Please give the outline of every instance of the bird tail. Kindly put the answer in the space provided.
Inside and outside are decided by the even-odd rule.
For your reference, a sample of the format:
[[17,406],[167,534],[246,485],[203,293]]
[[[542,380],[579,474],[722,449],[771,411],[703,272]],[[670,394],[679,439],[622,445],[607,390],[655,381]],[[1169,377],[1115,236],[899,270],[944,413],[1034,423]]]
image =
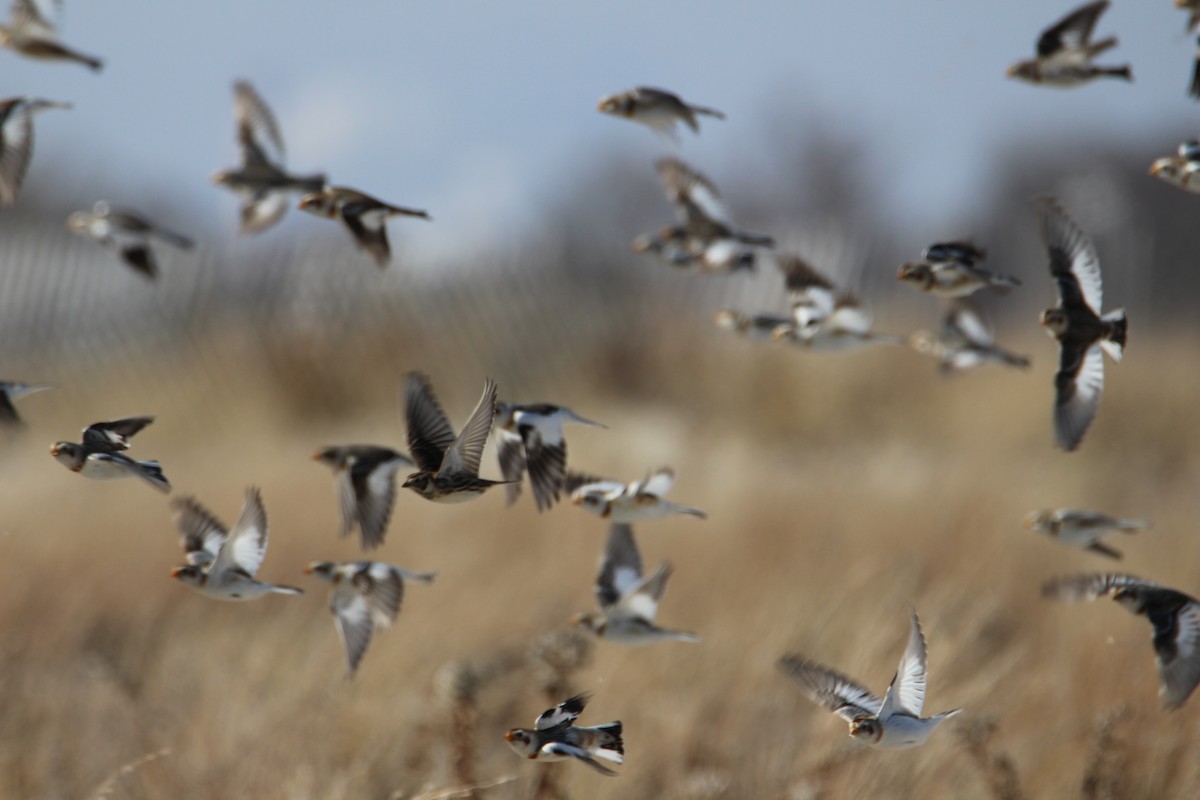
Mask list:
[[1007,365],[1015,368],[1026,369],[1030,367],[1031,362],[1029,357],[994,347],[993,351],[1002,362]]
[[1133,78],[1130,66],[1127,64],[1117,67],[1099,68],[1100,74],[1110,76],[1119,77],[1131,82],[1133,81]]
[[139,476],[155,487],[165,492],[170,492],[172,488],[158,461],[139,461],[137,463]]
[[590,728],[597,735],[593,745],[589,750],[593,755],[619,764],[623,763],[624,747],[622,736],[623,726],[621,720]]
[[302,176],[288,175],[294,190],[310,193],[320,192],[327,186],[327,177],[323,174],[312,174],[314,175]]
[[745,244],[770,248],[775,246],[775,240],[769,235],[751,232],[741,231],[737,233],[737,240]]
[[967,710],[963,708],[958,708],[937,714],[931,718],[936,722],[941,722]]
[[[1106,51],[1114,47],[1118,44],[1118,39],[1114,36],[1102,40],[1088,45],[1084,48],[1088,59],[1092,59]],[[1128,71],[1128,65],[1122,68]]]
[[289,595],[300,595],[304,594],[304,590],[300,588],[286,585],[271,585],[271,592]]
[[194,248],[194,242],[189,238],[175,232],[160,228],[156,228],[155,232],[161,239],[175,246],[185,250]]
[[1102,319],[1108,326],[1105,336],[1099,343],[1102,349],[1106,352],[1117,362],[1121,360],[1126,342],[1127,330],[1127,318],[1124,308],[1105,314]]
[[688,107],[690,111],[696,114],[711,116],[722,120],[726,119],[726,115],[722,112],[713,108],[695,105],[689,105]]
[[1020,280],[1014,277],[1005,275],[993,274],[989,284],[994,288],[1006,290],[1023,285]]
[[401,576],[404,580],[427,585],[433,584],[438,572],[420,572],[410,571],[405,569],[397,568]]
[[677,513],[693,516],[702,519],[707,519],[707,515],[706,512],[698,508],[672,504],[671,509]]
[[1149,520],[1135,519],[1118,519],[1116,523],[1116,529],[1131,534],[1141,530],[1149,528],[1151,524]]

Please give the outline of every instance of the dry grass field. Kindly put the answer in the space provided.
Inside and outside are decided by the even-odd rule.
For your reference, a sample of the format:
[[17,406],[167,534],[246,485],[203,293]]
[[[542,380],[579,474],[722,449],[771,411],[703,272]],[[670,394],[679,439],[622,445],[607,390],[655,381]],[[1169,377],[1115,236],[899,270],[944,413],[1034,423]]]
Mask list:
[[[528,495],[509,511],[499,490],[471,504],[441,507],[402,491],[379,559],[441,574],[433,587],[410,586],[398,624],[375,639],[356,678],[349,682],[323,585],[300,572],[310,560],[358,558],[356,542],[339,540],[331,474],[308,457],[318,445],[354,441],[404,444],[397,398],[404,370],[426,369],[456,425],[475,403],[485,372],[507,387],[516,382],[480,341],[452,340],[440,352],[390,331],[360,335],[344,359],[297,344],[295,353],[265,353],[251,332],[210,336],[202,347],[146,351],[131,365],[76,374],[54,365],[28,378],[53,379],[62,387],[21,404],[30,427],[0,451],[0,623],[5,633],[0,650],[0,798],[436,798],[468,783],[480,798],[1117,798],[1193,798],[1200,783],[1200,699],[1171,714],[1159,709],[1148,625],[1106,600],[1080,607],[1048,604],[1037,591],[1047,576],[1115,567],[1195,593],[1199,589],[1200,363],[1193,332],[1134,332],[1127,360],[1112,368],[1100,418],[1078,454],[1054,450],[1049,421],[1054,345],[1029,327],[1013,341],[1035,356],[1028,374],[991,369],[944,381],[915,353],[886,349],[824,357],[734,339],[702,325],[692,329],[654,328],[653,346],[597,343],[544,379],[524,378],[520,398],[563,402],[610,428],[571,430],[570,461],[580,468],[631,479],[663,463],[677,467],[676,500],[708,509],[708,521],[683,518],[645,523],[636,529],[647,565],[669,558],[677,567],[658,620],[702,634],[704,641],[630,649],[578,639],[564,622],[592,604],[591,582],[607,526],[569,504],[538,516]],[[47,458],[47,447],[91,420],[154,412],[159,420],[136,439],[135,454],[161,459],[178,495],[191,494],[231,523],[249,484],[263,488],[272,540],[261,574],[268,580],[302,585],[307,594],[228,605],[202,598],[167,576],[180,557],[167,500],[139,482],[86,482]],[[909,606],[920,613],[929,645],[928,711],[966,707],[920,750],[877,753],[848,739],[844,723],[812,704],[774,666],[781,653],[800,652],[849,673],[882,693],[904,646]],[[517,759],[501,738],[506,728],[527,724],[554,700],[583,689],[595,693],[583,722],[625,721],[627,762],[614,780],[569,762],[545,767]],[[1020,526],[1026,511],[1062,504],[1152,518],[1153,530],[1119,541],[1122,564],[1060,547]],[[490,444],[483,474],[498,474]]]

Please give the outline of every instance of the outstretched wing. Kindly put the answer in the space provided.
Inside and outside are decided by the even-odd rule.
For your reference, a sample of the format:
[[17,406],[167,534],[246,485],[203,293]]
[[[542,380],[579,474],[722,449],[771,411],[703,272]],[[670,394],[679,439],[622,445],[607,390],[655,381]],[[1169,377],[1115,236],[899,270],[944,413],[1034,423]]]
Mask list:
[[1042,33],[1037,44],[1038,57],[1047,57],[1064,50],[1078,50],[1087,45],[1100,15],[1106,10],[1109,4],[1108,0],[1097,0],[1073,11]]
[[1082,300],[1098,316],[1102,309],[1102,283],[1099,263],[1092,240],[1066,213],[1054,199],[1049,197],[1038,197],[1033,202],[1033,207],[1038,219],[1040,232],[1050,258],[1049,268],[1058,285],[1061,301],[1064,306],[1078,306]]
[[795,655],[782,657],[778,663],[780,669],[797,683],[811,700],[850,722],[860,718],[877,716],[883,704],[882,700],[848,677],[818,663],[807,660]]
[[611,526],[605,550],[596,579],[595,593],[598,606],[603,610],[610,608],[638,585],[642,576],[642,561],[633,534],[632,526],[626,524],[616,523]]
[[458,436],[447,450],[438,471],[448,474],[462,474],[477,476],[479,472],[482,453],[491,429],[496,410],[497,384],[489,377],[485,382],[483,393],[477,405]]
[[926,688],[926,644],[916,613],[912,610],[910,633],[905,651],[899,663],[897,672],[885,695],[880,714],[885,717],[897,712],[908,714],[915,717],[921,717]]
[[407,376],[405,391],[405,407],[408,449],[418,467],[423,471],[434,472],[438,471],[448,451],[455,441],[455,435],[447,417],[435,397],[428,377],[421,373],[413,372]]
[[241,514],[218,553],[210,569],[214,573],[237,569],[252,577],[256,575],[264,557],[268,541],[267,519],[259,490],[251,486],[246,492],[245,503]]

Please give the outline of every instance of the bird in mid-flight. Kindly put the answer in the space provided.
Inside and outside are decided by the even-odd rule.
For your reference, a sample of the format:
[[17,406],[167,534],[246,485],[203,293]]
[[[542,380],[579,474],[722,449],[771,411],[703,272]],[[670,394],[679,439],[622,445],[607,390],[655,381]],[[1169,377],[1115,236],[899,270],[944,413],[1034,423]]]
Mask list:
[[428,212],[389,204],[357,190],[345,187],[327,186],[322,189],[305,195],[299,201],[299,208],[314,215],[331,219],[340,219],[353,237],[357,246],[370,254],[378,267],[383,268],[390,262],[391,252],[386,229],[387,218],[394,216],[405,216],[431,220]]
[[[35,0],[13,0],[8,26],[0,26],[0,46],[6,47],[28,58],[51,61],[71,61],[85,65],[94,71],[99,71],[103,64],[100,59],[69,48],[61,42],[54,22],[40,10]],[[60,0],[56,5],[62,5]]]
[[113,245],[118,248],[124,262],[141,275],[152,280],[158,276],[157,261],[150,247],[151,240],[157,239],[184,250],[191,249],[195,244],[186,237],[152,223],[144,217],[131,211],[112,209],[106,201],[97,201],[91,211],[78,211],[71,214],[66,222],[68,230],[91,238],[104,245]]
[[140,478],[161,491],[169,493],[171,486],[157,461],[138,461],[124,454],[130,445],[128,439],[153,422],[154,418],[148,415],[95,423],[84,429],[81,443],[58,442],[53,445],[50,452],[56,460],[70,470],[86,477],[100,480],[134,477]]
[[623,727],[620,720],[592,727],[576,726],[575,722],[582,712],[589,698],[587,694],[579,694],[544,712],[536,720],[534,729],[514,728],[505,733],[504,738],[518,754],[531,760],[558,761],[573,758],[581,761],[604,775],[614,776],[618,773],[596,760],[601,759],[617,764],[623,763],[624,746],[622,738]]
[[641,123],[666,136],[676,138],[677,123],[683,122],[695,133],[699,133],[698,115],[705,115],[724,120],[726,115],[715,109],[687,103],[674,93],[650,87],[637,87],[633,89],[602,97],[597,106],[597,110],[603,113]]
[[1110,77],[1133,80],[1129,64],[1119,66],[1098,66],[1092,63],[1094,58],[1118,44],[1115,36],[1094,43],[1090,40],[1099,17],[1109,6],[1109,0],[1096,0],[1076,9],[1044,31],[1038,39],[1035,58],[1016,62],[1008,71],[1008,76],[1036,84],[1064,88],[1077,86],[1102,77]]

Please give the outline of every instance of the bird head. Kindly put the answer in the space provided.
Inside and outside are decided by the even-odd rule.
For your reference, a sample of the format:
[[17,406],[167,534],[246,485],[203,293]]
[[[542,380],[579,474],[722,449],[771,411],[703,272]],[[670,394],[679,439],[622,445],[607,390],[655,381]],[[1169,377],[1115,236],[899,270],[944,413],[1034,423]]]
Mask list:
[[1029,513],[1023,520],[1023,526],[1027,529],[1042,532],[1050,532],[1052,527],[1051,522],[1051,513],[1043,510]]
[[1006,77],[1037,83],[1040,82],[1040,71],[1036,60],[1019,61],[1007,70]]
[[50,447],[50,453],[56,460],[72,469],[76,469],[83,464],[83,450],[79,445],[72,443],[59,441]]
[[571,497],[572,504],[579,506],[591,512],[600,516],[605,517],[610,513],[609,503],[603,491],[596,490],[577,490]]
[[304,573],[318,577],[325,580],[332,580],[335,574],[337,565],[333,562],[321,561],[314,561],[304,568]]
[[733,331],[738,331],[745,330],[748,324],[748,318],[743,314],[731,309],[722,309],[715,314],[712,321],[719,327],[724,330]]
[[1112,594],[1113,600],[1117,602],[1129,611],[1135,614],[1139,614],[1143,613],[1144,607],[1144,595],[1137,587],[1127,586],[1118,588]]
[[201,567],[194,565],[178,566],[169,575],[185,584],[198,588],[202,587],[206,583],[207,575]]
[[603,615],[594,613],[579,613],[572,616],[569,621],[572,626],[585,628],[589,631],[598,636],[602,636],[606,625],[606,620]]
[[335,205],[327,192],[312,192],[301,197],[297,206],[300,210],[317,215],[331,218],[336,216],[336,209]]
[[536,754],[536,744],[535,737],[528,731],[524,729],[511,729],[504,734],[505,741],[519,754],[526,757],[531,758]]
[[921,287],[925,287],[931,284],[933,280],[933,272],[931,267],[927,264],[919,262],[904,263],[897,272],[897,279],[901,281],[913,284]]
[[608,95],[601,98],[596,107],[598,112],[620,116],[630,116],[633,110],[633,106],[632,99],[627,91],[616,94]]
[[1040,318],[1041,323],[1052,335],[1061,336],[1065,331],[1067,327],[1067,316],[1065,312],[1062,308],[1054,308],[1043,311]]
[[869,717],[860,717],[850,722],[849,727],[849,735],[857,739],[860,738],[870,742],[878,742],[882,736],[882,726],[877,719]]
[[337,447],[326,447],[313,452],[311,456],[313,460],[325,465],[334,469],[338,469],[344,466],[345,462],[345,454],[343,448]]

